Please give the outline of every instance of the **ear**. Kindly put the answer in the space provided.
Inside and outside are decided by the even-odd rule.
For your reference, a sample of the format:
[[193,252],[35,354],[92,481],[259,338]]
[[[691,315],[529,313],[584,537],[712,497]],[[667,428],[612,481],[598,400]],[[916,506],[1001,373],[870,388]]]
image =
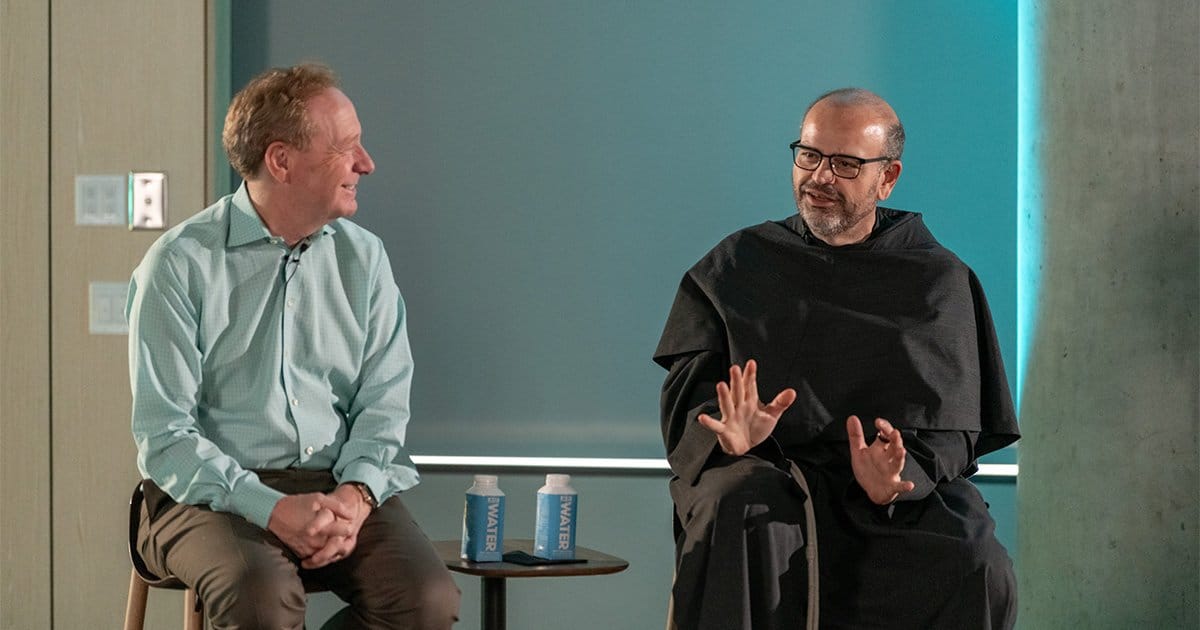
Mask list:
[[268,175],[277,182],[282,183],[287,183],[289,174],[291,153],[290,146],[281,141],[275,141],[269,145],[265,151],[263,165]]
[[892,160],[882,172],[882,179],[878,187],[877,198],[880,201],[887,199],[890,195],[901,173],[903,167],[901,161],[897,160]]

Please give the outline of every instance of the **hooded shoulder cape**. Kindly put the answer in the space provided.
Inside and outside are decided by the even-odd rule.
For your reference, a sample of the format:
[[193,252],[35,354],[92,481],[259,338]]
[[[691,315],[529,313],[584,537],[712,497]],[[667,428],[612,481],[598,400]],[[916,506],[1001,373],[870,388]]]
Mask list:
[[[879,208],[884,222],[865,243],[832,248],[810,237],[799,215],[746,228],[724,239],[685,273],[653,359],[667,370],[681,357],[708,351],[725,355],[731,363],[759,362],[759,395],[768,400],[785,387],[795,388],[799,397],[779,421],[773,436],[785,451],[818,440],[846,440],[844,421],[849,415],[886,418],[899,428],[977,432],[976,456],[992,451],[1018,440],[1019,430],[989,309],[977,277],[959,258],[935,241],[919,214]],[[679,427],[664,427],[664,436],[683,434]],[[681,421],[664,417],[664,423]]]

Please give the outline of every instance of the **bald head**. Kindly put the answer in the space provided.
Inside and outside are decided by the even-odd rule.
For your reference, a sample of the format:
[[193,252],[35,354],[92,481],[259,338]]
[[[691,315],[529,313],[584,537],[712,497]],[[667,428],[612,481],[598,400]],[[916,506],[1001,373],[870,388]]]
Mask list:
[[840,246],[862,242],[871,235],[877,204],[889,197],[902,169],[899,157],[903,149],[904,132],[892,108],[874,93],[858,89],[844,89],[829,93],[816,100],[805,113],[798,141],[792,146],[805,154],[804,165],[794,160],[792,172],[793,190],[801,217],[815,236],[829,245]]
[[871,91],[859,88],[842,88],[825,93],[813,101],[806,110],[804,118],[808,118],[810,112],[817,106],[861,110],[868,114],[878,124],[883,125],[885,132],[884,152],[887,156],[897,160],[901,158],[905,141],[905,134],[903,126],[893,109],[886,101]]

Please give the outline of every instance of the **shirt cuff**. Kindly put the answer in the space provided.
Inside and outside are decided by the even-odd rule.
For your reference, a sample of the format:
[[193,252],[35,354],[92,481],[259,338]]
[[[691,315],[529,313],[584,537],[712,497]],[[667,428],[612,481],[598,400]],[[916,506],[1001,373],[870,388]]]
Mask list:
[[269,519],[277,502],[284,497],[284,493],[278,491],[267,486],[256,478],[245,480],[234,489],[228,496],[228,511],[240,515],[248,521],[264,529],[268,528]]
[[366,485],[374,497],[377,505],[381,505],[389,497],[385,495],[389,486],[387,476],[379,468],[365,461],[355,461],[346,466],[337,482],[340,484],[352,482],[358,482]]

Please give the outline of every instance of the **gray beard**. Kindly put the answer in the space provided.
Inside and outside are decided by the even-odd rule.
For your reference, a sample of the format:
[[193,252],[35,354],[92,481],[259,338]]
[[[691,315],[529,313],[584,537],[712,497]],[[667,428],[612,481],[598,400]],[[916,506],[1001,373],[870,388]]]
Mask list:
[[828,208],[813,208],[807,201],[802,190],[798,189],[794,193],[797,208],[802,218],[811,231],[819,238],[826,241],[830,238],[844,233],[856,225],[865,217],[874,215],[876,204],[869,201],[856,204],[847,201],[844,197],[840,197],[840,205]]

